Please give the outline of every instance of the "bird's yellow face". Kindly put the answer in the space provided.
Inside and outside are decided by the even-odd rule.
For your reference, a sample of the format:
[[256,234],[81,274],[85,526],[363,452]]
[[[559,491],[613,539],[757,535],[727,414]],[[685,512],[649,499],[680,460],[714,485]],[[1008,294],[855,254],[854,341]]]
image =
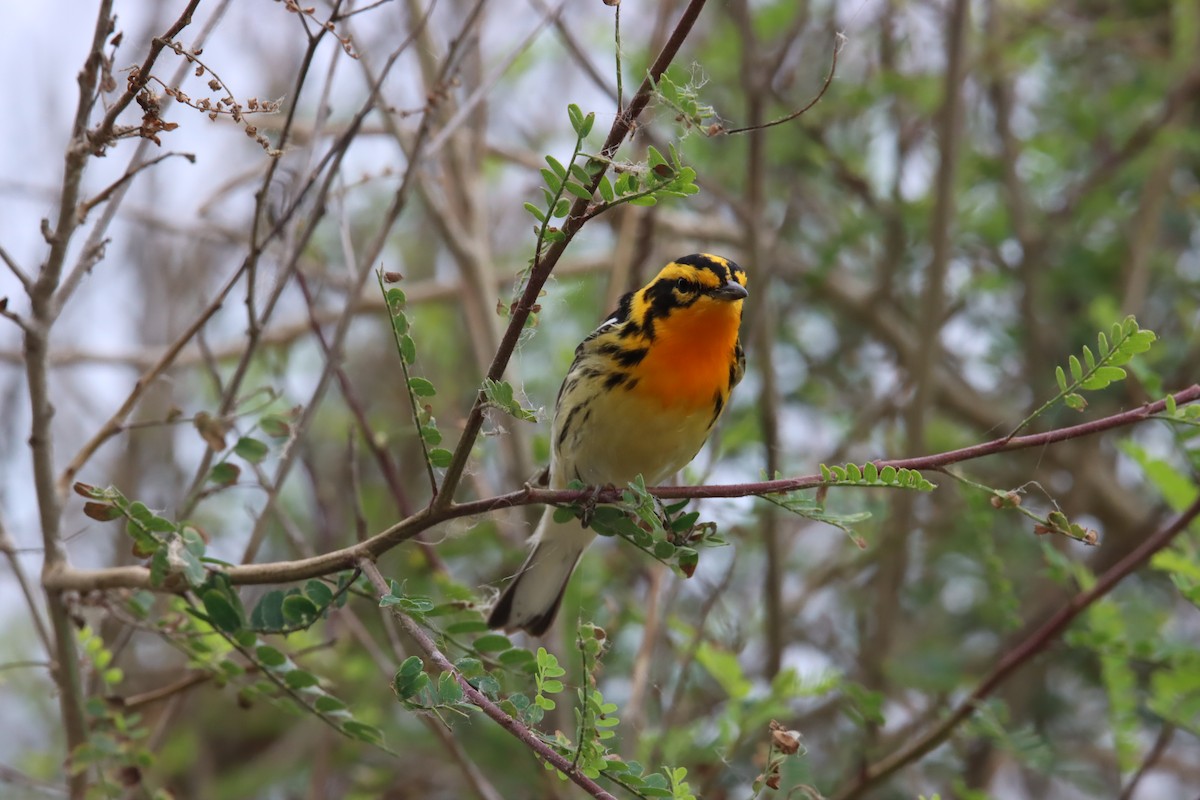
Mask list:
[[[629,317],[638,323],[644,335],[653,341],[660,334],[672,335],[674,329],[695,329],[707,322],[724,329],[732,323],[735,335],[741,317],[742,301],[748,294],[746,290],[747,276],[741,267],[720,256],[699,254],[682,258],[665,266],[653,280],[631,297]],[[720,331],[713,331],[713,335],[720,336]]]
[[645,396],[667,406],[685,410],[716,406],[719,412],[733,386],[741,377],[741,360],[738,336],[747,281],[746,272],[734,263],[718,256],[703,254],[683,258],[664,267],[654,280],[630,297],[629,320],[636,324],[636,334],[647,355],[631,370]]

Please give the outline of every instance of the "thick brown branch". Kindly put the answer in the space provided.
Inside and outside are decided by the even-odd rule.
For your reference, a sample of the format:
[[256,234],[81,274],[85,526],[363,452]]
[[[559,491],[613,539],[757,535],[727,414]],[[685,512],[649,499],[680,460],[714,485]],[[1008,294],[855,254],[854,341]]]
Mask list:
[[[528,487],[506,494],[438,508],[426,508],[360,544],[296,561],[238,565],[226,569],[232,583],[240,585],[284,583],[307,579],[351,568],[362,558],[374,558],[435,525],[451,519],[480,515],[504,508],[534,504],[570,504],[587,498],[601,503],[619,500],[620,489],[545,490]],[[1164,400],[1072,427],[989,442],[929,456],[874,462],[880,466],[915,469],[934,469],[995,454],[1037,447],[1120,428],[1148,419],[1165,410]],[[140,588],[174,591],[175,586],[152,587],[149,572],[145,567],[131,566],[92,570],[63,567],[45,578],[46,586],[84,591],[93,589]],[[651,494],[664,499],[738,497],[794,491],[824,485],[819,474],[786,479],[750,483],[681,487],[677,486],[651,487]],[[1178,407],[1200,400],[1200,383],[1174,394]]]

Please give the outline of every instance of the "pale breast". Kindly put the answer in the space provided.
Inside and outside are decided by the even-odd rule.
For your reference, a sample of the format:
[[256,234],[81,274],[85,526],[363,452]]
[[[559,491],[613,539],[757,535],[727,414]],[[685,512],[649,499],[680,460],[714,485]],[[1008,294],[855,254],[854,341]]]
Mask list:
[[590,485],[622,485],[642,474],[648,486],[659,484],[689,463],[703,445],[715,416],[711,406],[689,412],[664,407],[652,399],[619,388],[584,397],[563,396],[554,426],[555,465],[552,475],[566,483],[574,479]]

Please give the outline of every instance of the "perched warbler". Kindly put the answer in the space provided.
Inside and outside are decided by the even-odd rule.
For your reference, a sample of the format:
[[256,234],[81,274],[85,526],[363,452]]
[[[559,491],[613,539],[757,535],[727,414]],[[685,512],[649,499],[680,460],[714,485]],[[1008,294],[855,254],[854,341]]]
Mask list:
[[[745,360],[739,337],[743,301],[747,296],[745,271],[732,261],[715,255],[693,254],[668,263],[645,287],[621,297],[617,310],[582,341],[558,394],[552,430],[552,454],[549,475],[549,487],[562,490],[573,479],[592,486],[624,485],[641,473],[647,485],[657,485],[689,463],[701,448],[728,401],[731,390],[743,376]],[[595,534],[575,519],[555,523],[552,508],[547,508],[532,538],[532,550],[517,575],[491,609],[488,626],[542,635],[553,621],[574,568]]]

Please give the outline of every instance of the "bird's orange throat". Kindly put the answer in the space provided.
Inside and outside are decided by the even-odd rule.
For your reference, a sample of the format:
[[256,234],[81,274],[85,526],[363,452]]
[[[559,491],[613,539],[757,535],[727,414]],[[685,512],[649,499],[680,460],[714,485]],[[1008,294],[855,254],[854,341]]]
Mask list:
[[741,302],[714,301],[705,299],[688,308],[678,309],[666,317],[655,320],[655,339],[645,358],[632,373],[637,380],[634,393],[655,400],[663,406],[685,411],[714,407],[714,399],[719,396],[723,404],[730,389],[731,373],[741,316]]

